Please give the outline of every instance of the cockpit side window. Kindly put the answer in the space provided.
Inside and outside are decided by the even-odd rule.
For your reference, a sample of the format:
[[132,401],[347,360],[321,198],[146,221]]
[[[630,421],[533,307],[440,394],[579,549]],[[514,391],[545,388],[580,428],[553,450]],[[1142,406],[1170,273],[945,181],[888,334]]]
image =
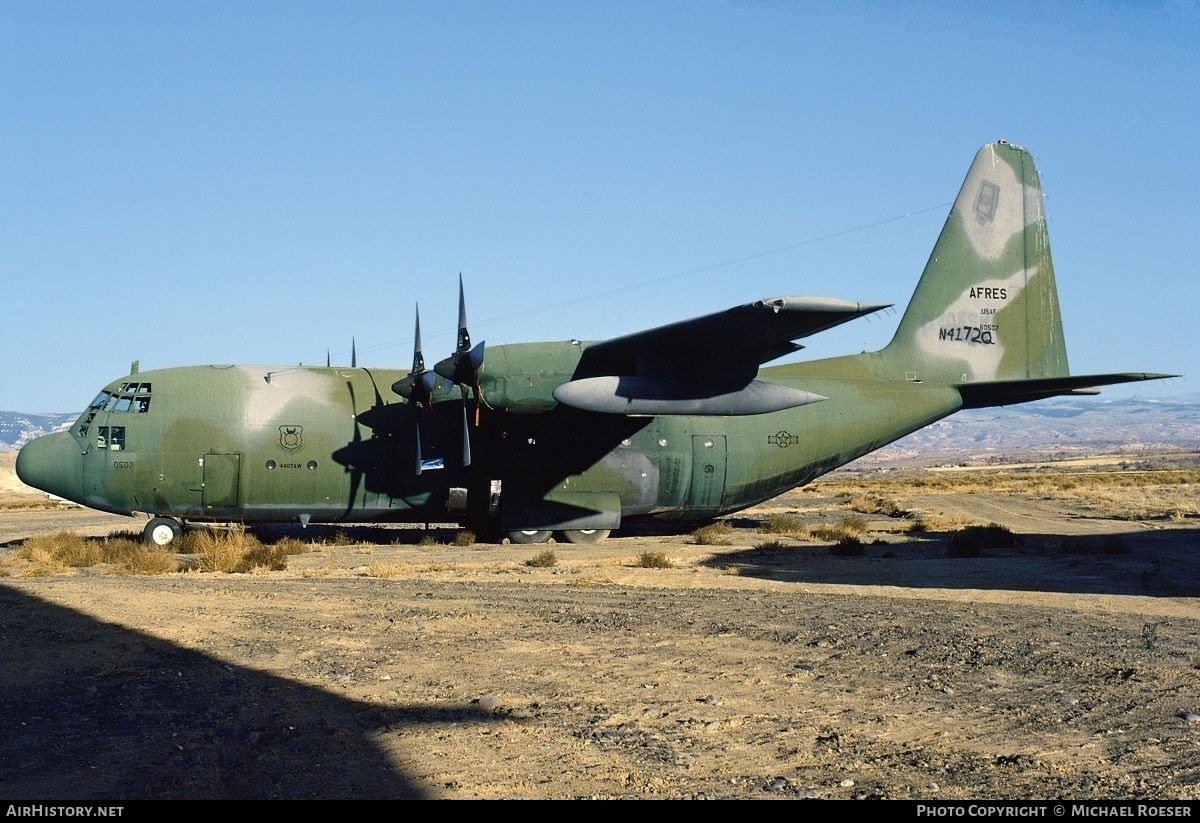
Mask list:
[[101,391],[91,403],[77,421],[75,427],[76,434],[81,437],[86,437],[88,433],[90,425],[97,413],[106,403],[112,395],[106,391]]
[[107,449],[113,451],[121,451],[125,450],[125,426],[99,426],[97,433],[97,447],[101,449]]

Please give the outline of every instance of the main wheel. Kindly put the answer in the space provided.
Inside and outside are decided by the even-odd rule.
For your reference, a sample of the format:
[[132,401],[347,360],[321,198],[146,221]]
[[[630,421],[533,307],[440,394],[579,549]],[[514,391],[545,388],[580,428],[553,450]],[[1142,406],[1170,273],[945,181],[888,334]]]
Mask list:
[[551,538],[552,532],[549,530],[514,530],[506,533],[511,543],[518,544],[534,544],[545,543]]
[[143,541],[151,546],[166,547],[182,535],[182,526],[180,522],[172,518],[156,517],[149,521],[143,531]]
[[607,529],[577,529],[575,530],[564,530],[562,533],[565,539],[572,544],[582,544],[597,543],[606,539],[609,535],[611,530]]

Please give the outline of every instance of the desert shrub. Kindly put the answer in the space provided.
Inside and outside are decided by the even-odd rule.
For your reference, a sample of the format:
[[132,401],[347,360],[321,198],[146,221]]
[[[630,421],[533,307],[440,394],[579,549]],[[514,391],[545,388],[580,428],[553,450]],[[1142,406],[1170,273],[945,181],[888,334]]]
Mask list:
[[284,555],[297,555],[309,552],[309,545],[302,541],[292,537],[286,537],[281,539],[274,544],[275,548]]
[[187,553],[197,555],[196,570],[204,572],[224,572],[243,573],[255,570],[282,570],[287,568],[287,553],[276,546],[267,546],[241,529],[233,528],[226,530],[210,529],[194,530],[184,534],[182,547]]
[[56,565],[63,567],[86,567],[102,562],[101,550],[96,542],[70,531],[61,531],[51,535],[35,537],[26,540],[18,552],[18,557],[49,567]]
[[778,540],[769,540],[755,545],[754,547],[756,551],[765,552],[774,552],[789,549],[788,545]]
[[172,551],[160,547],[148,545],[140,539],[140,535],[128,532],[118,532],[104,539],[100,546],[103,562],[113,565],[112,573],[129,575],[144,574],[162,574],[174,572],[179,569],[179,564]]
[[672,564],[667,555],[661,552],[644,551],[638,555],[636,566],[642,568],[671,568]]
[[258,571],[278,571],[285,570],[288,564],[287,555],[275,545],[266,545],[251,538],[254,542],[247,545],[240,560],[233,569],[234,572],[242,573]]
[[365,576],[375,578],[389,579],[403,576],[409,573],[410,569],[406,566],[398,564],[374,564],[367,567],[362,573]]
[[848,538],[858,538],[867,531],[868,525],[866,519],[856,514],[850,514],[844,516],[831,526],[812,527],[809,531],[813,539],[827,541],[838,541]]
[[782,514],[768,515],[760,524],[759,531],[765,534],[776,534],[796,536],[806,534],[807,530],[798,518],[792,515]]
[[999,548],[1013,548],[1017,542],[1016,536],[1006,527],[994,523],[986,526],[970,526],[955,534],[948,544],[946,556],[954,558],[978,557],[983,550]]
[[907,517],[910,513],[901,507],[893,500],[883,498],[878,496],[861,493],[855,493],[846,504],[850,510],[868,514],[878,514],[898,518]]
[[727,545],[733,530],[727,521],[716,521],[693,531],[691,536],[693,544],[702,545]]
[[835,556],[848,557],[862,556],[864,553],[864,547],[861,541],[856,537],[847,537],[840,540],[830,548],[830,553]]
[[537,568],[549,568],[557,566],[558,560],[556,553],[552,550],[547,549],[534,556],[525,562],[525,565]]
[[443,545],[430,534],[424,534],[417,544],[420,547],[434,547]]
[[468,547],[473,545],[476,541],[476,536],[474,532],[467,530],[462,530],[457,533],[452,541],[451,545],[457,547]]

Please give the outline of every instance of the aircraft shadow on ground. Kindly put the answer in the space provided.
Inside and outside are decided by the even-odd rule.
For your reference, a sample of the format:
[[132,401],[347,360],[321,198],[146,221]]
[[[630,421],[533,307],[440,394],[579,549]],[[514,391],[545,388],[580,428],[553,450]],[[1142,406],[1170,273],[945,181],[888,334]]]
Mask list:
[[491,716],[476,707],[383,707],[349,700],[315,688],[225,662],[130,629],[106,623],[0,585],[0,795],[11,799],[102,800],[173,798],[423,798],[428,790],[397,769],[371,736],[401,726],[486,720]]
[[1200,528],[1173,528],[1106,535],[1072,536],[1045,534],[1020,535],[1017,547],[983,549],[977,557],[947,557],[949,535],[927,535],[908,542],[863,545],[860,556],[837,556],[828,544],[797,543],[783,539],[778,546],[770,546],[774,538],[767,534],[756,538],[757,548],[716,554],[706,565],[727,569],[732,573],[789,582],[947,589],[984,589],[1081,594],[1107,594],[1164,597],[1200,597]]

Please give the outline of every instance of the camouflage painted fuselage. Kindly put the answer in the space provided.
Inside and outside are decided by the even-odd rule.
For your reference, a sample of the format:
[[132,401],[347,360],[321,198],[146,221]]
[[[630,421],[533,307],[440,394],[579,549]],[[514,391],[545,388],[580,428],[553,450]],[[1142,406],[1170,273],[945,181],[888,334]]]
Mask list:
[[[469,430],[474,458],[470,467],[462,467],[461,404],[456,391],[426,411],[407,404],[387,389],[406,372],[357,368],[299,368],[277,371],[266,381],[268,369],[239,366],[200,366],[144,372],[117,380],[105,390],[119,399],[122,386],[150,386],[146,412],[99,411],[80,434],[85,415],[70,431],[78,459],[80,488],[57,488],[57,493],[103,511],[169,515],[189,520],[296,521],[430,521],[478,519],[503,513],[506,528],[547,526],[544,501],[585,508],[593,501],[610,510],[614,494],[623,520],[645,515],[696,521],[747,507],[801,484],[954,411],[962,403],[954,388],[871,378],[869,356],[764,369],[760,377],[814,391],[831,398],[822,403],[751,417],[619,417],[566,409],[545,400],[554,385],[569,380],[582,346],[526,344],[492,348],[481,384],[482,405]],[[417,474],[416,426],[421,425],[425,469]],[[832,369],[858,369],[862,377],[850,379],[821,376]],[[488,376],[501,361],[510,367],[499,379]],[[123,428],[119,449],[110,433]],[[465,501],[450,492],[465,488]]]

